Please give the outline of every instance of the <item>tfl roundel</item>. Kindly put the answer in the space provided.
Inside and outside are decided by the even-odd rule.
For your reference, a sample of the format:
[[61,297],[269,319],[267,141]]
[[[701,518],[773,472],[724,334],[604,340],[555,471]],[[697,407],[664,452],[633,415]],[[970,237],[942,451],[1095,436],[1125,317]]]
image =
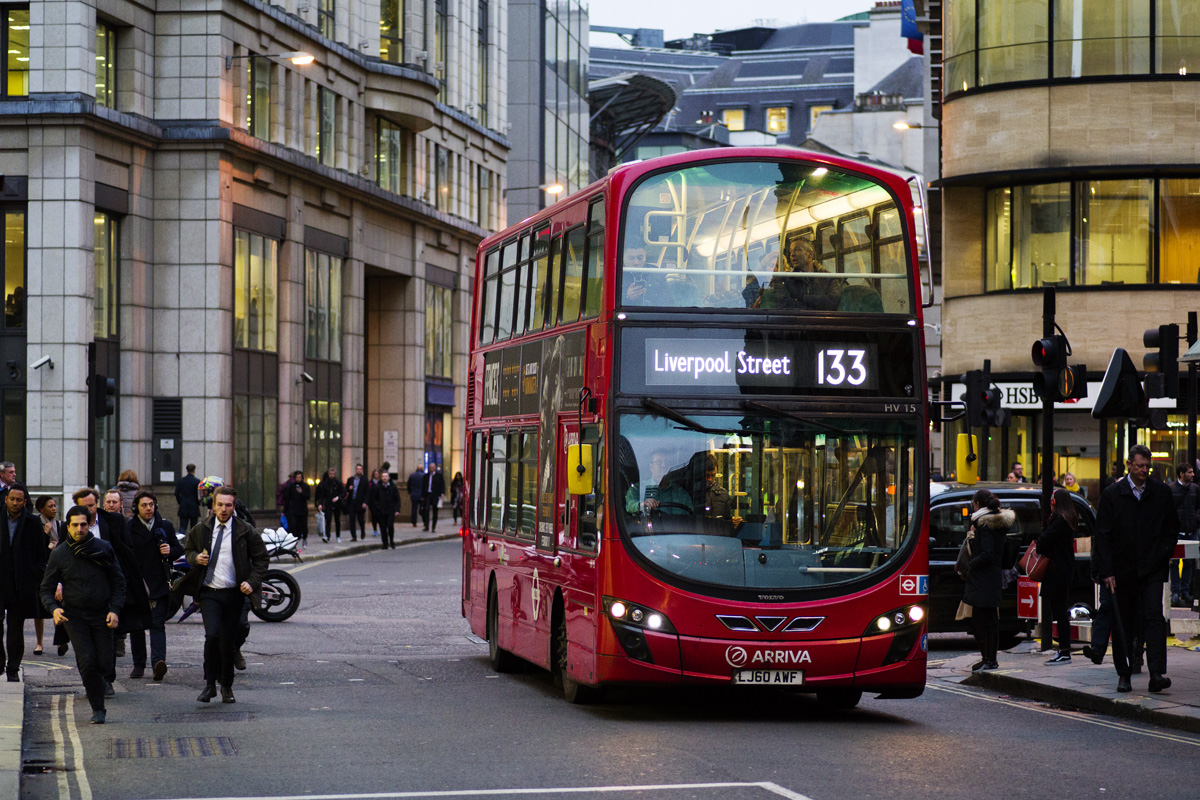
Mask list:
[[920,596],[928,594],[928,589],[927,576],[923,575],[902,575],[899,580],[899,594],[904,595],[909,595]]

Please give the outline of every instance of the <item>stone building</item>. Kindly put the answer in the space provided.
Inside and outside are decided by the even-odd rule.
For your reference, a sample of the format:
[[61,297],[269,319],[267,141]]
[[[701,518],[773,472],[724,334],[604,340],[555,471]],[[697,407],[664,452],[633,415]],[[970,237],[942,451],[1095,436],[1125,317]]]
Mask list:
[[[0,209],[5,214],[5,322],[0,334],[0,386],[4,411],[0,450],[34,491],[67,492],[81,485],[111,486],[122,469],[134,469],[144,486],[171,484],[188,463],[236,482],[250,508],[273,508],[275,488],[288,472],[303,468],[310,479],[331,466],[343,476],[361,461],[369,470],[387,458],[401,475],[427,461],[441,462],[449,475],[461,467],[460,426],[470,301],[469,282],[477,242],[505,222],[500,190],[506,161],[506,0],[209,0],[43,0],[0,5],[7,56],[0,107]],[[114,378],[115,414],[104,415],[104,378]]]
[[[1050,0],[926,3],[943,32],[941,131],[944,257],[943,360],[947,377],[980,367],[986,357],[1014,415],[1011,427],[989,431],[988,478],[1004,479],[1011,461],[1022,461],[1027,475],[1037,474],[1035,457],[1040,446],[1040,400],[1029,391],[1034,372],[1029,349],[1042,334],[1043,287],[1056,286],[1057,321],[1074,347],[1070,362],[1088,365],[1088,399],[1075,404],[1060,404],[1055,423],[1054,473],[1073,471],[1094,496],[1101,477],[1129,444],[1125,422],[1098,423],[1089,414],[1114,347],[1124,347],[1140,367],[1145,329],[1168,323],[1186,324],[1187,313],[1200,307],[1196,252],[1200,246],[1200,24],[1193,2],[1148,3],[1138,0],[1083,5]],[[1186,419],[1171,400],[1156,401],[1170,408],[1169,430],[1132,432],[1155,452],[1155,466],[1172,479],[1174,463],[1186,453]],[[948,377],[944,394],[955,397],[962,391],[955,377]]]

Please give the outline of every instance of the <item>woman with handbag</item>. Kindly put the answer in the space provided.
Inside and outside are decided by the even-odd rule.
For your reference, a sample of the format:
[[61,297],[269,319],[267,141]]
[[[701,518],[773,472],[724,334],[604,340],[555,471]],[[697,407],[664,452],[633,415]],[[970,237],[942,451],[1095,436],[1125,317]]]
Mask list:
[[974,511],[970,518],[972,532],[970,567],[967,575],[963,601],[972,607],[972,617],[975,621],[975,634],[983,659],[972,668],[976,671],[998,669],[999,620],[998,612],[1002,597],[1002,580],[1003,562],[1007,533],[1016,521],[1015,513],[1007,509],[1001,509],[999,499],[987,489],[980,489],[972,497]]
[[1047,665],[1069,664],[1071,660],[1070,651],[1071,638],[1068,605],[1068,597],[1074,573],[1074,534],[1078,527],[1078,516],[1068,489],[1058,488],[1051,496],[1051,514],[1045,529],[1035,542],[1037,553],[1049,559],[1049,566],[1042,580],[1040,593],[1043,600],[1043,625],[1049,625],[1051,619],[1057,624],[1059,649],[1053,657],[1046,661]]

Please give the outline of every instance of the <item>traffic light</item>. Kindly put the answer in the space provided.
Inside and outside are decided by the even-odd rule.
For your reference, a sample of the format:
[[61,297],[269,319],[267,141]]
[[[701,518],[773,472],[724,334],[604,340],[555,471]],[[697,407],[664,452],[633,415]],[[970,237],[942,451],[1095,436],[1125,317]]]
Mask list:
[[986,425],[994,427],[1005,427],[1011,422],[1011,411],[1001,407],[1003,394],[1000,388],[993,385],[983,388],[983,418]]
[[1146,413],[1146,398],[1132,361],[1124,349],[1115,348],[1106,371],[1092,414],[1095,419],[1126,418],[1136,418]]
[[962,381],[965,386],[965,392],[962,398],[966,408],[966,420],[969,427],[982,427],[987,424],[984,414],[985,391],[987,387],[984,372],[980,370],[972,370],[962,375]]
[[[1032,347],[1031,355],[1033,363],[1042,371],[1034,376],[1033,385],[1039,395],[1057,402],[1070,398],[1086,396],[1086,367],[1076,374],[1081,368],[1068,366],[1067,359],[1070,353],[1070,347],[1065,335],[1056,335],[1038,340]],[[1082,395],[1076,393],[1082,390]]]
[[1143,369],[1147,373],[1145,389],[1148,396],[1177,398],[1179,394],[1179,326],[1175,324],[1168,324],[1144,331],[1143,342],[1145,347],[1156,352],[1147,352],[1143,357]]
[[89,392],[92,417],[100,417],[112,415],[116,412],[116,399],[117,391],[116,380],[99,374],[93,374],[89,379]]

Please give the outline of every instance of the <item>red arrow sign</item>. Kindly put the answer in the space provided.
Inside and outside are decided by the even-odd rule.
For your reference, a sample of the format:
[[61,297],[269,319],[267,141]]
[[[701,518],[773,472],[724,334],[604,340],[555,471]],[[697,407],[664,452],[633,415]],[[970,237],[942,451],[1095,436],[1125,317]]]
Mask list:
[[1039,583],[1027,578],[1019,578],[1018,583],[1018,618],[1025,619],[1038,619],[1038,597]]

